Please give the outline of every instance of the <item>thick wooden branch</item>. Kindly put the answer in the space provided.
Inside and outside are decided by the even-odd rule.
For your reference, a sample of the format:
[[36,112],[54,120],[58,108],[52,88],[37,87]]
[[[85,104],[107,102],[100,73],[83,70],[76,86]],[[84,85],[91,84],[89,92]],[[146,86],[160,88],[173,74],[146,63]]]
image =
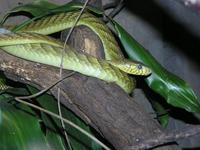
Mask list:
[[[149,114],[146,113],[140,105],[139,105],[121,89],[117,85],[105,83],[105,82],[90,77],[86,77],[77,73],[73,76],[67,79],[60,84],[62,91],[62,95],[61,100],[63,104],[74,112],[79,116],[86,122],[93,127],[104,136],[107,140],[111,142],[116,149],[122,150],[126,146],[131,145],[140,139],[145,139],[153,135],[163,133],[160,127],[155,120],[152,119]],[[37,87],[44,88],[48,86],[53,82],[58,79],[59,75],[59,70],[53,67],[46,66],[31,62],[25,61],[21,59],[11,56],[0,50],[0,69],[5,72],[8,77],[13,80],[18,81],[25,83],[34,83]],[[52,93],[56,98],[57,94],[57,88],[50,89]],[[176,149],[176,145],[172,147]],[[170,148],[169,149],[172,149],[171,145]]]
[[[100,133],[117,149],[121,150],[126,149],[127,146],[131,146],[141,139],[146,140],[151,136],[163,133],[159,125],[150,115],[146,113],[144,109],[134,101],[134,99],[124,92],[121,88],[114,84],[109,84],[103,81],[91,77],[87,77],[78,73],[77,73],[71,77],[66,79],[59,85],[61,89],[61,101],[66,107],[70,109],[83,119],[87,123],[97,130]],[[59,70],[56,68],[36,63],[26,61],[15,57],[0,51],[0,69],[5,72],[6,76],[13,80],[18,81],[25,83],[33,84],[37,87],[41,89],[46,87],[50,85],[54,82],[59,79]],[[77,48],[84,49],[86,46],[89,50],[91,45],[99,49],[101,44],[97,44],[99,41],[95,39],[94,35],[89,38],[89,35],[86,41],[86,33],[90,35],[89,29],[79,28],[79,30],[73,33],[78,35],[82,42],[81,47],[77,46]],[[164,147],[158,149],[179,149],[175,146],[164,146]],[[57,95],[57,88],[52,88],[51,93],[56,97]],[[71,39],[76,46],[76,40]],[[63,72],[66,74],[68,71]],[[77,37],[74,34],[73,37]]]
[[184,128],[180,130],[168,132],[162,133],[164,134],[155,135],[151,137],[146,141],[141,140],[140,143],[137,143],[131,147],[127,147],[127,150],[142,149],[148,149],[154,147],[156,145],[161,145],[169,143],[173,141],[174,141],[186,138],[193,136],[198,135],[200,134],[200,126],[198,125],[189,125]]

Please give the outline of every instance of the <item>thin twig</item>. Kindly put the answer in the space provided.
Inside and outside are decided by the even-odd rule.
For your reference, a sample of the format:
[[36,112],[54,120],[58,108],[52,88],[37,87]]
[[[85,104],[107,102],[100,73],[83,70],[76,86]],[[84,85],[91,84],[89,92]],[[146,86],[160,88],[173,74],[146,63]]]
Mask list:
[[117,6],[108,16],[112,18],[120,12],[120,11],[124,6],[124,0],[120,0],[119,4]]
[[16,97],[15,100],[19,102],[29,106],[36,109],[41,111],[47,114],[60,120],[64,120],[62,121],[67,124],[76,129],[91,139],[101,146],[106,150],[112,150],[104,144],[95,137],[83,129],[78,126],[72,122],[64,118],[62,118],[58,115],[52,112],[45,109],[43,109],[43,108],[33,104],[20,99]]
[[147,140],[142,140],[138,139],[138,143],[136,143],[132,146],[126,148],[126,150],[136,150],[134,149],[141,150],[148,149],[160,146],[168,143],[175,142],[177,140],[183,139],[196,135],[200,134],[200,125],[189,125],[183,129],[175,131],[164,133],[158,134],[154,136],[149,137]]
[[72,72],[68,74],[64,77],[63,78],[56,81],[52,84],[46,88],[34,94],[27,96],[15,97],[22,100],[28,99],[35,98],[43,94],[59,83],[65,79],[73,75],[74,74],[76,73],[74,72]]
[[[110,18],[114,18],[114,16],[116,16],[121,10],[124,6],[124,0],[120,0],[119,4],[107,15],[104,16],[108,16]],[[110,20],[106,17],[103,18],[104,22],[106,22],[106,23]]]
[[109,9],[114,8],[118,5],[116,1],[115,2],[111,2],[107,4],[106,3],[103,7],[104,10],[108,10]]
[[[80,12],[73,25],[70,29],[70,31],[68,33],[64,43],[64,47],[62,51],[61,57],[60,68],[60,72],[59,74],[61,80],[62,77],[63,64],[65,49],[66,51],[66,45],[70,37],[70,36],[72,33],[82,14],[86,7],[89,1],[90,0],[86,0]],[[69,138],[68,137],[67,133],[65,129],[65,125],[62,119],[61,120],[61,124],[64,132],[65,138],[67,142],[69,149],[72,150]],[[58,87],[57,100],[58,109],[60,117],[62,118],[61,106],[59,105],[61,105],[60,102],[60,87]]]

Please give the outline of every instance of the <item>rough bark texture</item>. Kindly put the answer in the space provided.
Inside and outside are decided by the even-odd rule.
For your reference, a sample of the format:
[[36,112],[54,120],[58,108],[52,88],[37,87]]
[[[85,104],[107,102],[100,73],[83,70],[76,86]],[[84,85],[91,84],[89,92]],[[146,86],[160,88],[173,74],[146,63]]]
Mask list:
[[[135,143],[140,142],[144,139],[152,136],[150,135],[158,134],[162,132],[160,127],[155,120],[152,119],[150,115],[145,112],[141,106],[140,106],[130,97],[121,89],[117,86],[113,84],[108,84],[100,80],[89,77],[85,77],[77,73],[77,74],[67,79],[60,84],[62,90],[62,94],[61,101],[63,104],[74,112],[90,125],[99,131],[108,141],[112,143],[115,148],[121,150],[126,146],[132,145]],[[16,58],[5,53],[1,51],[0,54],[0,67],[5,73],[11,79],[25,83],[33,83],[39,87],[46,87],[54,81],[58,79],[59,70],[55,68],[42,65],[38,65],[35,63],[29,62]],[[57,97],[57,89],[53,88],[51,91],[54,96]],[[176,149],[176,146],[171,147],[162,147],[165,149]]]

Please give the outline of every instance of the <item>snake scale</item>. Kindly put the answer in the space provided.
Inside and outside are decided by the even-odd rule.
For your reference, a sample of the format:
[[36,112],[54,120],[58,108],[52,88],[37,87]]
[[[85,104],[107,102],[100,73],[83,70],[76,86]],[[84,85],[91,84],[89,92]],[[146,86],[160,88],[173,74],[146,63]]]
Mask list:
[[[67,46],[64,56],[63,68],[76,71],[85,75],[95,77],[103,80],[109,82],[113,82],[118,85],[128,93],[129,93],[134,89],[135,85],[135,80],[126,74],[129,73],[136,75],[149,75],[152,71],[147,67],[140,63],[127,60],[124,58],[116,41],[108,27],[99,19],[93,15],[85,11],[81,16],[77,24],[77,26],[83,25],[88,27],[98,35],[103,45],[105,57],[105,59],[97,58],[84,53],[75,51],[72,47]],[[45,64],[58,67],[60,66],[61,57],[61,53],[64,44],[60,41],[59,41],[47,36],[46,35],[66,29],[72,27],[74,23],[74,21],[78,16],[80,12],[76,11],[74,12],[69,12],[61,13],[45,17],[29,24],[16,33],[0,34],[0,45],[1,49],[12,55],[28,60]]]

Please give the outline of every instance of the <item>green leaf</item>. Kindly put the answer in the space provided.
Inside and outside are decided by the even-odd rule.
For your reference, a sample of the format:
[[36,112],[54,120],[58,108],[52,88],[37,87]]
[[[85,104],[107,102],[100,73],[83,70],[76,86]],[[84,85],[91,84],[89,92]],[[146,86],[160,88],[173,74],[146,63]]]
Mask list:
[[54,9],[58,7],[59,5],[54,4],[49,2],[45,0],[36,0],[32,2],[32,3],[19,6],[16,7],[11,10],[10,13],[23,12],[27,12],[33,15],[34,16],[38,16],[47,12],[52,9]]
[[[60,150],[64,150],[66,145],[64,144],[63,139],[61,128],[60,121],[38,111],[37,110],[37,115],[33,110],[26,106],[22,104],[18,104],[15,106],[9,102],[12,97],[6,94],[0,96],[0,139],[1,143],[0,145],[0,149],[14,149],[18,150],[18,149],[22,150],[31,149],[50,149],[55,150],[59,149]],[[87,150],[91,149],[96,150],[101,150],[102,148],[96,143],[75,129],[70,126],[65,125],[67,129],[72,147],[77,150]],[[57,114],[57,103],[53,97],[46,94],[34,100],[34,101],[41,106]],[[91,133],[90,127],[86,125],[83,121],[76,116],[70,111],[63,107],[62,108],[63,117],[64,117],[70,120],[82,128]],[[35,93],[37,90],[29,86],[30,90]],[[42,122],[43,126],[40,126]]]
[[169,115],[164,106],[158,101],[156,101],[152,100],[151,103],[157,115],[157,118],[160,123],[164,128],[167,127],[169,120]]
[[9,11],[8,12],[3,18],[1,21],[1,24],[3,24],[10,15],[20,12],[26,12],[32,14],[34,16],[40,16],[42,14],[47,14],[50,9],[54,9],[54,8],[58,7],[58,5],[51,3],[46,0],[36,0],[32,2],[32,3],[19,6],[18,6],[14,8]]
[[65,150],[64,145],[61,138],[57,133],[50,131],[45,135],[42,131],[41,128],[40,124],[41,120],[36,116],[34,111],[28,107],[21,104],[17,104],[17,107],[12,104],[8,103],[8,101],[11,97],[7,95],[1,95],[0,98],[0,139],[1,143],[0,145],[0,149],[8,149],[21,150],[34,149],[38,149]]
[[[102,148],[97,143],[93,141],[89,138],[75,129],[70,126],[66,125],[66,129],[69,136],[70,141],[73,148],[73,149],[78,150],[90,150],[88,149],[97,150],[101,150]],[[47,109],[52,112],[57,113],[58,113],[57,101],[51,96],[47,94],[46,94],[37,98],[37,101],[42,107]],[[87,125],[79,118],[66,108],[63,106],[62,105],[61,109],[63,117],[71,121],[83,129],[92,134],[90,127]],[[60,120],[52,118],[50,119],[48,118],[50,117],[43,113],[42,114],[42,119],[47,127],[51,129],[52,130],[56,130],[56,127],[59,127],[61,130],[61,125]],[[37,93],[35,92],[39,91],[34,88],[29,86],[28,87],[32,94],[33,93]],[[53,120],[53,124],[52,122]]]
[[[24,5],[18,6],[9,11],[2,19],[0,24],[2,25],[10,15],[21,12],[25,12],[29,13],[35,17],[33,20],[29,20],[28,22],[38,19],[45,16],[53,13],[66,12],[77,10],[81,8],[82,8],[83,4],[78,2],[70,2],[62,5],[58,5],[54,3],[49,2],[46,0],[36,0],[32,2],[32,3]],[[99,15],[104,13],[103,12],[103,11],[95,7],[87,6],[87,9]],[[26,23],[27,25],[27,22]]]
[[[82,8],[83,4],[84,3],[76,2],[69,2],[69,3],[59,6],[56,8],[50,10],[51,13],[66,12],[77,10],[81,8]],[[98,15],[102,15],[103,14],[103,10],[101,10],[95,7],[89,6],[85,7],[92,12]]]
[[169,72],[161,66],[155,58],[143,47],[126,31],[119,24],[113,20],[113,24],[115,29],[116,29],[118,36],[123,46],[129,57],[133,60],[135,60],[141,62],[146,65],[152,70],[152,74],[148,77],[145,80],[151,89],[163,96],[167,101],[170,104],[176,107],[182,108],[190,112],[196,112],[200,113],[200,105],[197,100],[197,97],[189,85],[183,80]]

